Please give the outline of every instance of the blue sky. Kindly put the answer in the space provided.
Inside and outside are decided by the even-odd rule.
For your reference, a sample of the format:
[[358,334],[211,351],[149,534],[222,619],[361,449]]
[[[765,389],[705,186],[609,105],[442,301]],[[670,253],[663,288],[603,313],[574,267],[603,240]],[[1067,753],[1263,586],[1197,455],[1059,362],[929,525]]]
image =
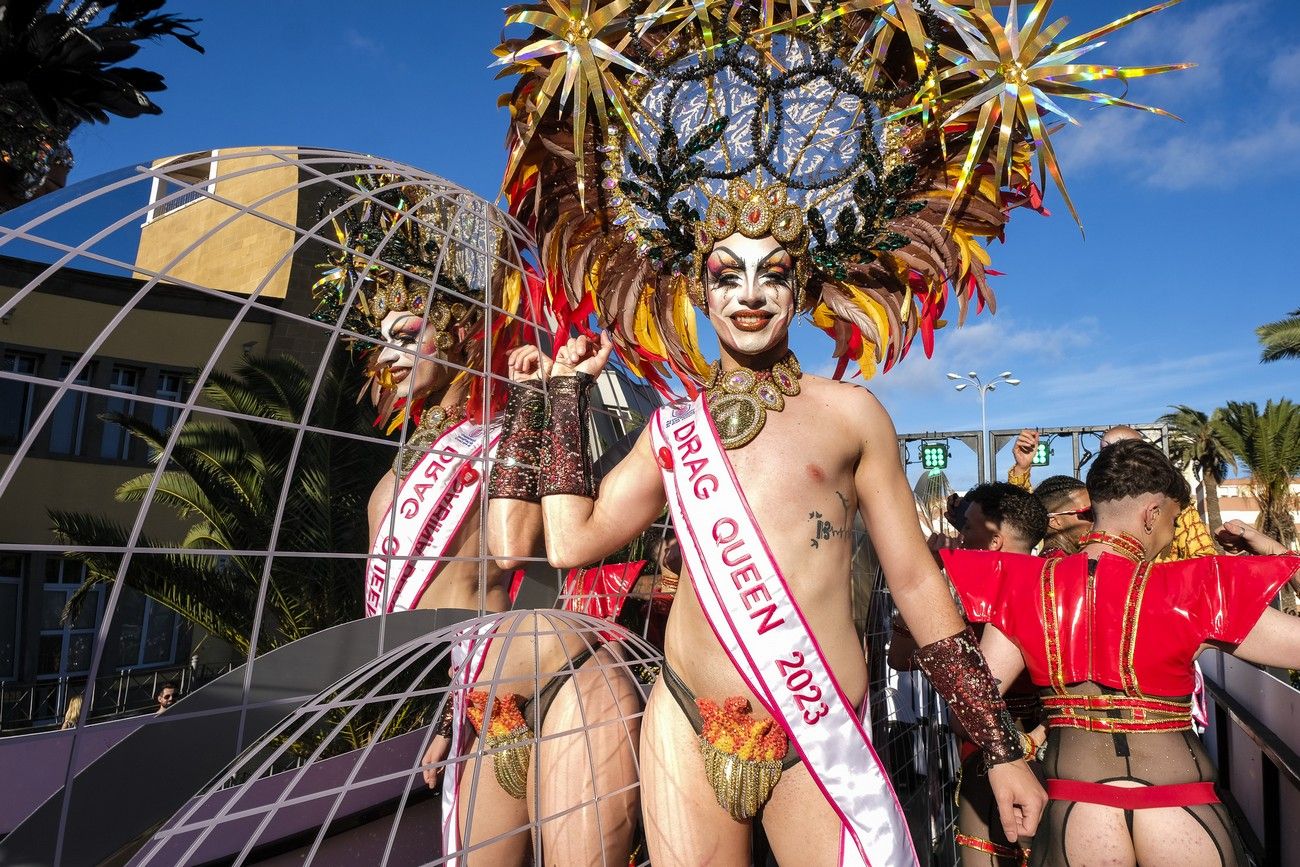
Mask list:
[[[1130,97],[1167,108],[1184,118],[1184,123],[1120,109],[1083,110],[1082,124],[1056,136],[1064,171],[1087,232],[1082,236],[1053,190],[1048,192],[1049,219],[1027,211],[1014,216],[1004,243],[992,247],[998,308],[940,333],[934,358],[926,360],[919,345],[896,370],[870,383],[904,431],[978,428],[978,399],[953,392],[946,371],[1015,372],[1024,384],[989,396],[990,427],[1148,421],[1178,402],[1209,410],[1227,400],[1300,399],[1300,362],[1260,366],[1254,328],[1300,306],[1292,254],[1300,243],[1294,217],[1300,184],[1300,24],[1300,4],[1293,0],[1189,0],[1115,35],[1099,57],[1133,65],[1194,61],[1196,70],[1135,82]],[[265,144],[319,145],[367,152],[416,164],[492,198],[501,174],[506,114],[495,102],[505,87],[488,67],[501,30],[501,7],[489,2],[293,0],[171,0],[168,11],[199,17],[204,57],[174,45],[149,46],[136,59],[168,77],[161,116],[81,128],[74,136],[75,181],[154,157],[210,148]],[[1140,7],[1141,0],[1057,0],[1052,11],[1072,18],[1067,35],[1084,31]],[[794,344],[808,369],[820,370],[830,344],[805,323]]]

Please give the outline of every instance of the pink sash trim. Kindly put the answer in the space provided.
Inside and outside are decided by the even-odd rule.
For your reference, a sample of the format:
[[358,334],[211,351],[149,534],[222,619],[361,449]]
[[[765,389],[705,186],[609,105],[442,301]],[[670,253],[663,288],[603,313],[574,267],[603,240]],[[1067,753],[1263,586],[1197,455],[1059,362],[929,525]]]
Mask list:
[[[668,503],[683,543],[682,549],[706,619],[744,682],[774,718],[781,721],[819,788],[843,822],[840,863],[877,867],[918,864],[902,810],[857,712],[841,688],[792,594],[736,479],[700,397],[692,404],[663,407],[655,412],[652,440],[662,471]],[[711,526],[703,542],[696,528]],[[738,549],[743,553],[733,562],[730,558]]]
[[[383,517],[366,566],[365,614],[372,617],[386,607],[388,613],[410,610],[433,581],[444,562],[443,557],[473,507],[478,503],[484,469],[471,460],[483,454],[484,427],[462,422],[444,433],[417,462]],[[500,437],[499,428],[490,428],[488,453],[493,454]]]
[[480,678],[492,637],[500,622],[500,618],[493,618],[488,622],[462,631],[451,648],[452,662],[452,694],[449,698],[453,703],[453,725],[448,757],[451,763],[445,766],[442,793],[443,854],[446,867],[460,867],[462,845],[458,820],[461,781],[469,762],[459,761],[474,738],[467,729],[466,714],[468,692]]

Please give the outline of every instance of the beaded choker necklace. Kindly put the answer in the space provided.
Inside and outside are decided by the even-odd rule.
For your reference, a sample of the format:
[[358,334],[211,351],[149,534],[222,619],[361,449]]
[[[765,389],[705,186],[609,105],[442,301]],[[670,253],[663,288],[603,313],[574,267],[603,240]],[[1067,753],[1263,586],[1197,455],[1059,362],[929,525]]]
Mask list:
[[743,368],[722,372],[720,362],[714,362],[705,385],[706,402],[724,448],[729,450],[740,448],[752,441],[764,427],[767,412],[781,412],[785,406],[785,398],[799,395],[802,372],[794,353],[788,352],[768,370],[751,370]]
[[466,402],[462,401],[450,407],[435,405],[427,407],[422,412],[419,423],[402,450],[398,462],[399,477],[405,479],[414,467],[416,463],[443,434],[466,417]]
[[1146,560],[1147,556],[1141,542],[1135,537],[1127,533],[1114,534],[1103,531],[1094,531],[1082,536],[1079,541],[1080,550],[1090,544],[1099,544],[1107,546],[1120,555],[1136,563]]

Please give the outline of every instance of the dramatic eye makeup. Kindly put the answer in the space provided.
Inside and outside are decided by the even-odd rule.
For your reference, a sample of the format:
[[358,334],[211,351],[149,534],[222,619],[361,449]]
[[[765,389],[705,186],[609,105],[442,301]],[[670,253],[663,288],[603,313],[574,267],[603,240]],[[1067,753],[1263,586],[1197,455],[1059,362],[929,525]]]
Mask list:
[[711,253],[706,263],[706,267],[711,279],[716,282],[720,282],[724,280],[738,278],[744,270],[744,264],[742,260],[725,247],[718,247]]
[[388,329],[387,337],[390,341],[400,343],[413,341],[417,336],[421,326],[421,319],[413,314],[409,314],[394,321]]

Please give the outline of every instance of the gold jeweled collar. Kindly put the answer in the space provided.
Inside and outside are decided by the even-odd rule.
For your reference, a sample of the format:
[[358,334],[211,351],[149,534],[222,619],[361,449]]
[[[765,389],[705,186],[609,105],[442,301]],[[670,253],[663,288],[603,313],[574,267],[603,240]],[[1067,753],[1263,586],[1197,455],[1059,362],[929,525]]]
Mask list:
[[751,370],[743,368],[722,372],[719,361],[713,364],[705,385],[706,403],[724,448],[728,450],[741,448],[753,440],[764,427],[767,412],[781,412],[785,406],[785,398],[800,394],[801,367],[793,353],[789,352],[768,370]]
[[398,470],[399,478],[405,480],[418,461],[443,434],[466,417],[466,405],[463,401],[449,408],[439,405],[427,407],[423,410],[419,423],[402,450],[398,462]]

